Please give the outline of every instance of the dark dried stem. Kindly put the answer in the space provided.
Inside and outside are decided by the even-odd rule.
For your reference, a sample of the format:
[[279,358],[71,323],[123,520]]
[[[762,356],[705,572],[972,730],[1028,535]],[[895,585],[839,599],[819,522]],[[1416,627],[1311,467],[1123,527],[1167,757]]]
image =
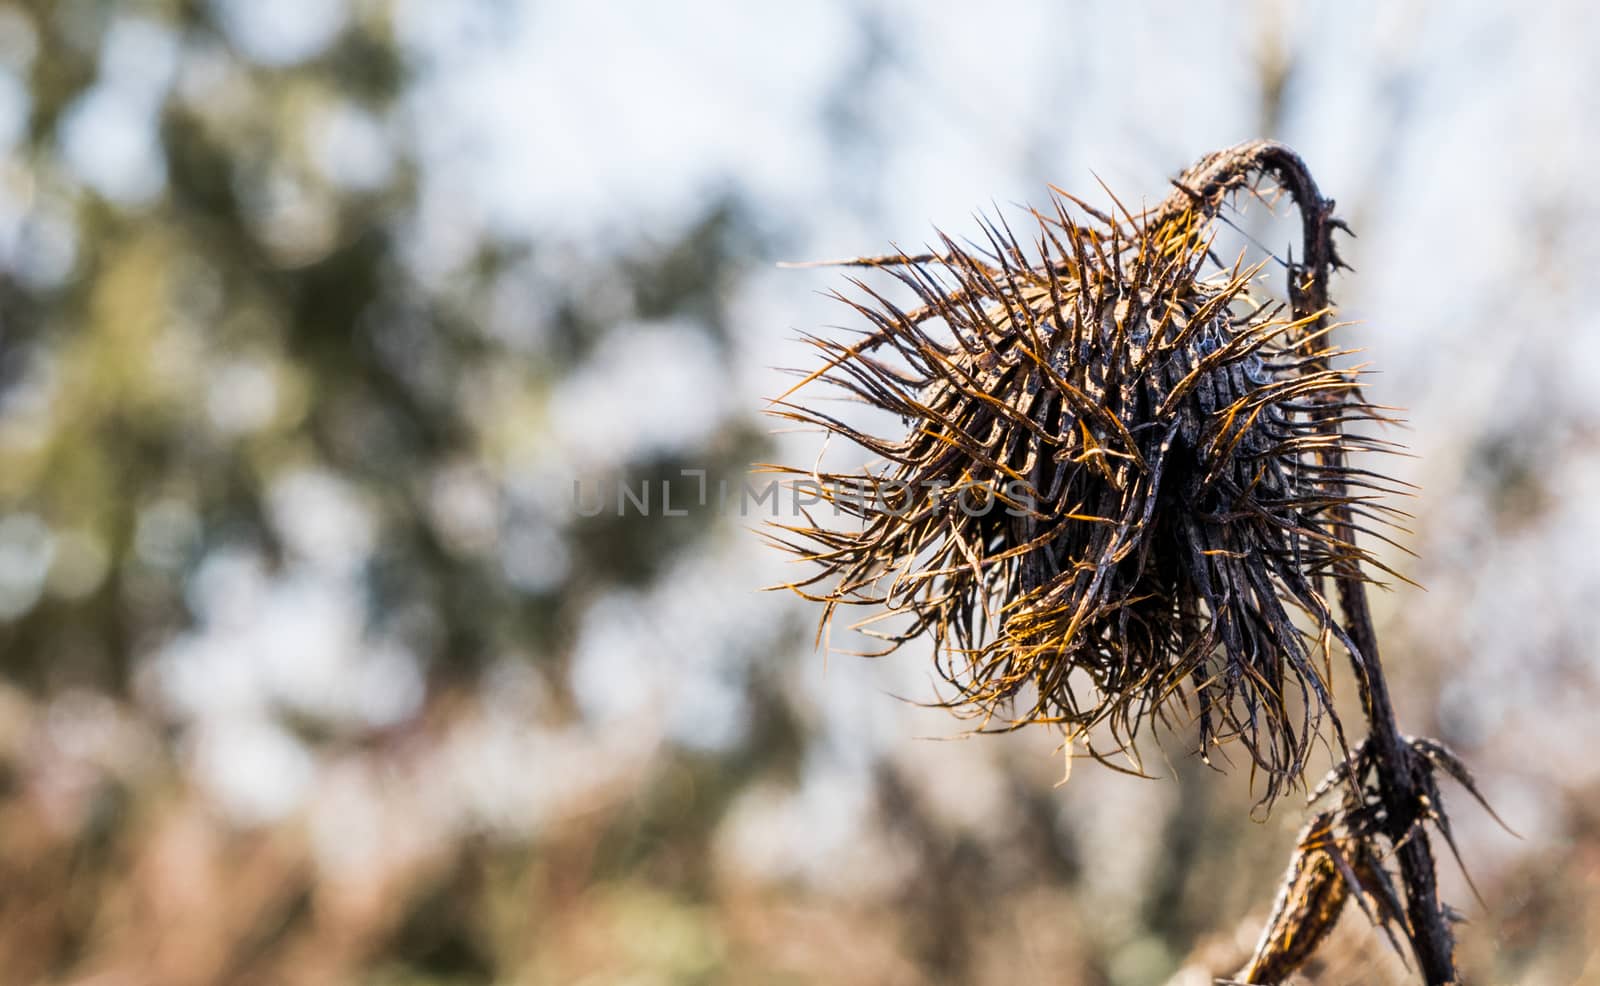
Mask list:
[[[1418,819],[1425,804],[1425,766],[1400,732],[1380,660],[1378,644],[1359,561],[1352,557],[1338,567],[1335,578],[1351,656],[1369,729],[1369,741],[1389,829],[1385,834],[1397,848],[1398,864],[1406,899],[1411,944],[1421,975],[1430,986],[1459,982],[1454,964],[1451,925],[1437,893],[1436,869],[1427,833]],[[1225,197],[1266,173],[1290,194],[1302,217],[1303,243],[1301,260],[1290,267],[1290,298],[1296,317],[1319,316],[1319,328],[1330,319],[1329,279],[1334,268],[1342,265],[1332,242],[1332,231],[1344,225],[1333,216],[1334,201],[1323,198],[1302,159],[1288,147],[1272,141],[1254,141],[1230,148],[1202,160],[1176,183],[1180,189],[1153,214],[1156,223],[1192,207],[1213,216]],[[1348,506],[1340,506],[1335,516],[1336,535],[1353,543],[1356,531]],[[1339,444],[1330,443],[1327,465],[1343,466]]]

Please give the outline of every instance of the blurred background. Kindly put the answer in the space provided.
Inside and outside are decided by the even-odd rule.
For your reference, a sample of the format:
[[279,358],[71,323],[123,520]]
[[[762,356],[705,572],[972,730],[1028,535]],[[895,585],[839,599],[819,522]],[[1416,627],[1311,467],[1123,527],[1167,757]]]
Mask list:
[[[760,409],[810,357],[796,335],[852,320],[823,294],[841,275],[774,266],[978,233],[972,212],[1045,201],[1047,181],[1102,202],[1096,174],[1130,203],[1164,196],[1167,179],[1203,153],[1257,135],[1295,145],[1356,231],[1336,293],[1376,367],[1376,399],[1408,409],[1410,458],[1385,465],[1421,489],[1397,565],[1419,583],[1377,597],[1386,657],[1404,728],[1454,745],[1519,840],[1451,787],[1458,837],[1483,900],[1444,862],[1471,982],[1600,983],[1600,669],[1593,646],[1600,628],[1600,317],[1585,293],[1600,262],[1600,22],[1587,3],[1293,2],[916,4],[887,0],[787,4],[412,0],[7,0],[0,16],[0,982],[21,984],[1204,983],[1248,953],[1304,816],[1292,797],[1255,814],[1247,773],[1198,770],[1178,740],[1147,782],[1083,764],[1063,786],[1059,738],[1044,731],[963,739],[964,724],[914,704],[936,696],[922,652],[871,661],[814,648],[815,609],[758,587],[794,577],[739,514],[686,502],[684,516],[578,509],[574,483],[594,497],[695,471],[737,485],[755,460],[810,461],[816,436],[777,434]],[[1404,967],[1353,911],[1311,975],[1320,982],[1404,982]]]

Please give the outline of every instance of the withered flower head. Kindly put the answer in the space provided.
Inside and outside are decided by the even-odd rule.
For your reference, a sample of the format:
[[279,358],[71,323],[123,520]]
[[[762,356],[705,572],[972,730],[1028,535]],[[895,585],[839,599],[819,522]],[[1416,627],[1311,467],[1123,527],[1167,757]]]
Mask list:
[[[1239,179],[1206,185],[1207,159],[1177,182],[1179,191],[1154,210],[1108,216],[1061,192],[1035,218],[1029,250],[1004,222],[986,222],[983,247],[964,247],[942,233],[938,250],[845,261],[890,272],[919,299],[914,307],[899,305],[860,278],[848,303],[870,326],[854,343],[812,337],[826,362],[774,405],[774,413],[848,439],[878,458],[860,474],[784,470],[818,483],[829,506],[860,522],[784,524],[776,539],[821,569],[789,587],[824,604],[824,625],[842,604],[876,609],[860,626],[894,646],[931,635],[939,673],[956,691],[944,704],[994,724],[1056,723],[1098,759],[1115,750],[1132,754],[1143,726],[1198,724],[1200,752],[1237,740],[1266,776],[1266,799],[1301,774],[1324,717],[1332,717],[1327,652],[1342,632],[1322,591],[1325,575],[1369,561],[1337,519],[1341,504],[1358,517],[1384,516],[1370,496],[1382,479],[1344,464],[1345,450],[1386,444],[1347,427],[1382,415],[1360,397],[1355,371],[1335,367],[1326,312],[1301,313],[1257,295],[1263,267],[1221,262],[1212,249],[1215,222],[1230,195],[1262,190]],[[902,418],[908,431],[885,438],[864,433],[825,409],[829,389]]]

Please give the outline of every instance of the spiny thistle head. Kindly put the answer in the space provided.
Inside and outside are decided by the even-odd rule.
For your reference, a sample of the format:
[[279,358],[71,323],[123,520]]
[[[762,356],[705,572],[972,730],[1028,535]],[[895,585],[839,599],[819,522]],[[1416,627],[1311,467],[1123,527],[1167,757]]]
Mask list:
[[[837,296],[869,323],[853,343],[810,337],[826,360],[774,405],[773,413],[850,440],[877,458],[857,474],[785,469],[814,482],[833,510],[860,522],[783,524],[773,538],[819,568],[788,587],[822,603],[825,626],[841,605],[862,605],[877,611],[857,625],[895,646],[931,636],[939,673],[955,690],[942,704],[981,719],[979,729],[1052,722],[1099,759],[1119,750],[1137,759],[1136,738],[1151,724],[1197,725],[1201,752],[1237,740],[1266,777],[1266,800],[1301,775],[1324,718],[1338,728],[1329,693],[1328,648],[1342,634],[1323,592],[1324,576],[1370,563],[1336,508],[1380,519],[1385,509],[1370,502],[1382,479],[1343,464],[1346,450],[1384,445],[1347,427],[1382,415],[1360,397],[1356,372],[1335,367],[1326,311],[1300,313],[1252,293],[1262,266],[1224,265],[1212,251],[1213,224],[1226,196],[1258,187],[1238,182],[1198,191],[1188,184],[1158,209],[1107,216],[1062,192],[1034,216],[1030,252],[1002,221],[984,223],[984,247],[964,247],[942,234],[938,250],[845,261],[890,272],[917,297],[905,307],[856,278],[857,297]],[[908,430],[886,437],[867,434],[824,410],[818,397],[841,395],[896,415]]]

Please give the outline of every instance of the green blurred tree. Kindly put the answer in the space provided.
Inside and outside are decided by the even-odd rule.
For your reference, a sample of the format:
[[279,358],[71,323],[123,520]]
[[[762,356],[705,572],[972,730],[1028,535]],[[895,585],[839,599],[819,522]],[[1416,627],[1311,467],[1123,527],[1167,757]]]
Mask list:
[[[249,4],[179,0],[124,5],[82,0],[0,3],[0,80],[19,94],[16,143],[0,171],[0,678],[35,702],[89,692],[162,717],[150,676],[163,650],[208,619],[208,566],[243,557],[258,561],[268,579],[291,576],[319,558],[359,594],[363,638],[391,641],[418,665],[424,692],[414,710],[375,721],[288,705],[277,714],[314,751],[379,744],[426,719],[430,708],[472,695],[484,670],[512,654],[530,661],[546,681],[555,719],[578,718],[566,670],[583,614],[614,591],[645,590],[714,529],[708,507],[674,519],[574,514],[563,501],[573,476],[531,475],[559,386],[606,347],[627,349],[635,325],[670,323],[702,337],[714,360],[728,362],[729,288],[759,250],[749,211],[734,197],[713,198],[673,236],[622,240],[580,259],[540,236],[468,227],[469,241],[440,246],[426,211],[428,185],[457,179],[431,171],[413,98],[425,56],[396,39],[396,3],[329,4],[331,31],[287,54],[250,35]],[[116,962],[116,927],[142,928],[122,886],[138,877],[170,785],[106,789],[100,808],[59,841],[29,844],[30,815],[0,798],[0,871],[11,874],[0,912],[32,914],[26,939],[0,941],[25,978]],[[748,778],[794,761],[799,728],[771,679],[746,681],[758,722],[750,742],[726,754],[667,751],[702,787],[694,813],[650,792],[605,825],[608,848],[579,881],[675,858],[673,879],[702,885],[715,821]],[[482,982],[521,958],[523,943],[493,944],[495,915],[542,906],[537,888],[511,894],[478,875],[488,849],[467,843],[448,869],[398,897],[390,932],[352,960],[385,981]],[[287,862],[231,897],[214,930],[217,959],[193,981],[278,981],[320,934],[304,869]],[[689,466],[736,479],[761,446],[748,416],[731,415],[693,442],[602,460],[585,479],[604,488],[672,477]],[[164,721],[158,777],[170,777],[187,723]],[[494,871],[520,873],[531,861],[514,855]]]
[[[7,676],[39,689],[79,686],[126,691],[145,656],[195,618],[191,577],[215,549],[242,546],[282,565],[287,548],[270,502],[274,484],[294,470],[333,478],[371,516],[375,531],[363,571],[372,630],[402,636],[436,683],[454,680],[511,651],[560,662],[563,634],[586,601],[612,582],[640,585],[707,530],[706,516],[670,526],[604,514],[575,528],[568,516],[537,518],[558,530],[568,576],[521,589],[507,574],[523,507],[506,490],[508,434],[539,431],[549,389],[625,319],[687,319],[725,353],[725,288],[751,252],[753,230],[735,201],[713,202],[678,242],[633,242],[563,278],[539,262],[547,243],[485,231],[445,269],[426,259],[419,121],[406,108],[416,59],[396,42],[390,3],[355,3],[337,34],[301,58],[262,57],[223,4],[175,2],[134,5],[38,1],[1,8],[9,71],[27,82],[27,120],[6,177],[23,217],[0,283],[5,316],[0,348],[5,425],[0,441],[0,502],[19,569],[7,580],[0,643]],[[735,468],[754,453],[749,426],[736,422],[684,454],[623,463],[613,481],[674,474],[683,465]],[[497,505],[486,530],[461,534],[438,503],[440,484],[463,478]],[[517,336],[496,329],[493,301],[511,295],[540,323]]]

